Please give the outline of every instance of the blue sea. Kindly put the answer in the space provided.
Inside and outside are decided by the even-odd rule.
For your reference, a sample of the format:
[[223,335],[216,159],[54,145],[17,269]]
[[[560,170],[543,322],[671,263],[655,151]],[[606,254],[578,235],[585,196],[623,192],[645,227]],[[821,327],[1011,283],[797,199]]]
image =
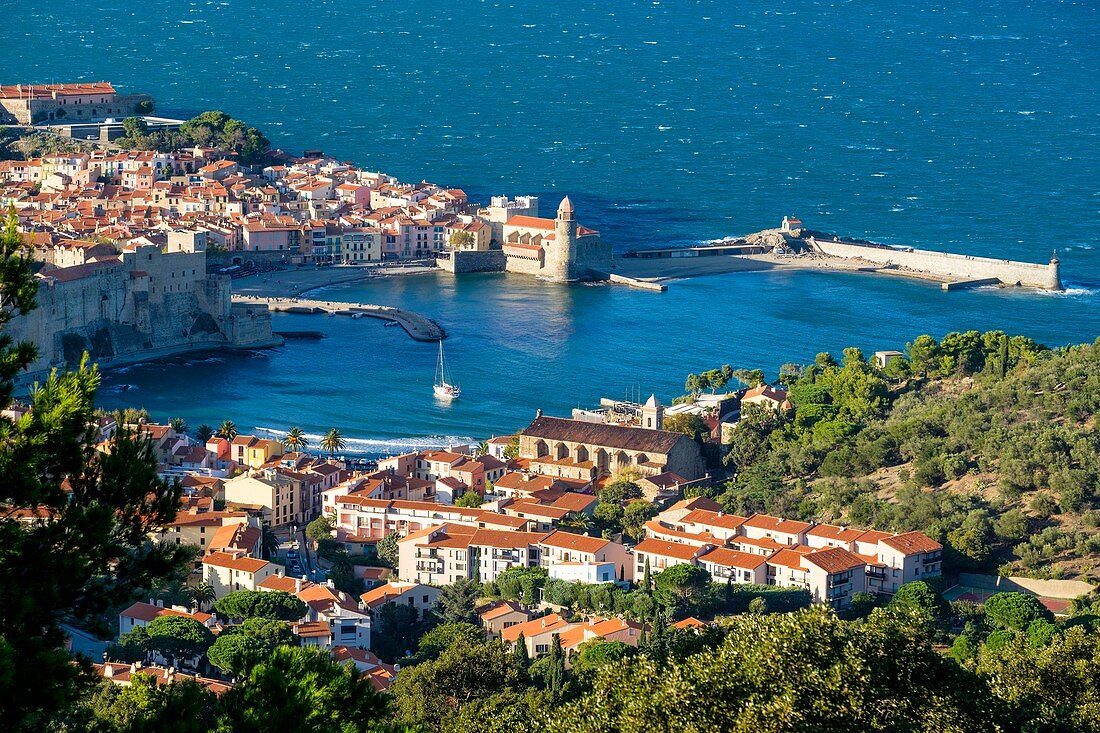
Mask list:
[[374,322],[279,315],[277,329],[322,329],[330,338],[317,342],[295,341],[273,352],[146,365],[106,377],[103,404],[145,406],[157,417],[282,431],[296,423],[312,434],[338,426],[366,453],[500,433],[523,426],[538,407],[556,415],[606,396],[676,396],[686,373],[726,363],[775,371],[784,362],[809,360],[821,350],[898,348],[922,332],[998,328],[1054,345],[1094,340],[1100,333],[1100,255],[1097,240],[1100,46],[1090,31],[1100,19],[1094,2],[916,3],[792,2],[456,2],[434,5],[273,0],[172,1],[53,0],[6,8],[4,83],[106,79],[125,91],[149,91],[167,112],[218,108],[260,126],[275,144],[289,150],[314,148],[399,177],[462,187],[476,200],[499,194],[539,194],[547,215],[568,192],[582,221],[621,249],[695,243],[777,226],[783,215],[796,215],[812,228],[898,244],[1041,262],[1058,250],[1067,293],[942,292],[933,284],[837,273],[757,273],[714,276],[676,282],[663,294],[593,286],[555,286],[510,276],[420,276],[329,288],[325,297],[405,306],[434,317],[448,329],[447,356],[465,395],[450,407],[434,403],[431,391],[436,349]]

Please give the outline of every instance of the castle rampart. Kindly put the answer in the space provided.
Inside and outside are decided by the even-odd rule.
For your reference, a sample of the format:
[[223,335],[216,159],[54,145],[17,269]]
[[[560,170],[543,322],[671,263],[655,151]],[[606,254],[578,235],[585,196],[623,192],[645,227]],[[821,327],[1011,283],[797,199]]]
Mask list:
[[268,310],[232,306],[229,277],[206,274],[203,238],[196,232],[171,232],[166,246],[147,245],[114,257],[74,267],[47,270],[40,274],[36,309],[13,319],[5,329],[15,340],[28,340],[38,345],[38,356],[23,378],[28,381],[42,378],[51,368],[75,364],[85,351],[106,365],[136,362],[163,355],[218,348],[262,348],[279,342],[273,335]]
[[808,241],[813,248],[825,254],[848,259],[860,259],[882,265],[893,265],[946,280],[979,279],[995,279],[1006,285],[1016,285],[1051,290],[1062,290],[1058,258],[1054,256],[1049,264],[1028,263],[917,249],[901,249],[836,241],[820,240],[810,237]]

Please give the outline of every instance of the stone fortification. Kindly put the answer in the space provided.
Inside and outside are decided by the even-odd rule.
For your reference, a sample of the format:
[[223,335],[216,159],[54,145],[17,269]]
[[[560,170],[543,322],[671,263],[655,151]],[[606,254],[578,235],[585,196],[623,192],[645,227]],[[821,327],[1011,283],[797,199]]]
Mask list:
[[145,94],[119,94],[109,82],[90,82],[86,83],[41,84],[17,84],[0,86],[0,124],[29,125],[63,120],[71,122],[120,118],[152,110],[153,98]]
[[504,272],[506,265],[506,257],[503,250],[471,251],[460,250],[454,250],[446,257],[442,257],[436,261],[440,268],[454,274],[485,272]]
[[885,266],[892,265],[946,280],[983,279],[995,279],[1004,284],[1015,285],[1051,290],[1062,290],[1058,258],[1054,256],[1048,265],[979,257],[918,249],[895,249],[886,247],[820,239],[810,237],[808,241],[812,248],[825,254],[848,259],[859,259]]
[[612,266],[612,253],[610,245],[602,241],[598,231],[579,226],[571,200],[566,196],[560,204],[555,220],[524,216],[514,216],[503,225],[504,239],[502,245],[508,272],[532,275],[556,282],[567,282],[583,280],[605,279]]
[[30,340],[38,346],[38,355],[24,379],[39,379],[52,368],[76,364],[85,352],[106,367],[160,356],[204,349],[266,347],[278,342],[272,333],[270,316],[266,309],[231,305],[230,278],[205,273],[205,238],[197,232],[170,232],[165,245],[148,244],[99,261],[40,273],[36,309],[12,320],[6,329],[15,340]]

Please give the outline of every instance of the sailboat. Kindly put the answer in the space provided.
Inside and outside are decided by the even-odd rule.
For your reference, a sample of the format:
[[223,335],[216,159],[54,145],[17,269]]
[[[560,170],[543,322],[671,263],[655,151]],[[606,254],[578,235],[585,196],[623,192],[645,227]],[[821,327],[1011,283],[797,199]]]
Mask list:
[[439,357],[436,376],[434,386],[434,393],[437,398],[448,400],[457,399],[461,394],[460,388],[456,385],[448,382],[446,375],[442,340],[439,341]]

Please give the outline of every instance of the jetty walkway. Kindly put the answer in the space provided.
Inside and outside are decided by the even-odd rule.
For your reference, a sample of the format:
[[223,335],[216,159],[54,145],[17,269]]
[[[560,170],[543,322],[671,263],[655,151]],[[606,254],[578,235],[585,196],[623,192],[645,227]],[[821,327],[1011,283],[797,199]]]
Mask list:
[[431,319],[416,313],[387,306],[346,302],[313,300],[288,297],[267,297],[240,295],[232,295],[233,303],[266,304],[270,312],[277,312],[311,314],[325,313],[329,315],[345,315],[354,318],[367,317],[380,319],[398,324],[416,341],[437,342],[447,337],[444,329]]

